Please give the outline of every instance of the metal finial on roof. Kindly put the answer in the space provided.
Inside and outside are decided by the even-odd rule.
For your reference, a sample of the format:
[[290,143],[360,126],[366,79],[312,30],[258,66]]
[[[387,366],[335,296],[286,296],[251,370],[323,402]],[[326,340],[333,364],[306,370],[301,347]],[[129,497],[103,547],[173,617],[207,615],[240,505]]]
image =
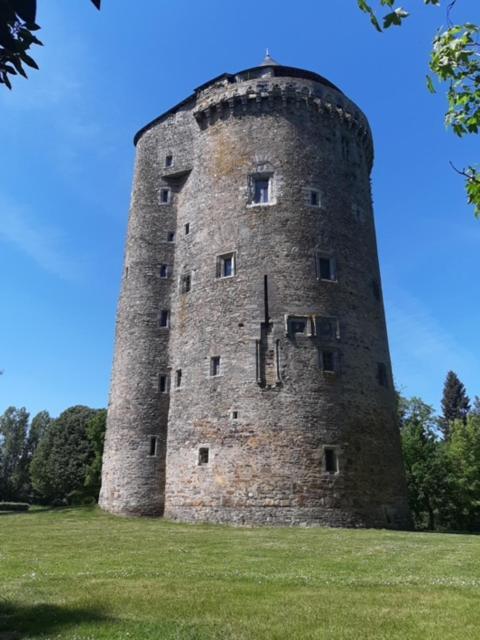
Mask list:
[[279,65],[279,63],[270,56],[269,50],[267,47],[264,59],[261,65],[259,66],[266,66]]

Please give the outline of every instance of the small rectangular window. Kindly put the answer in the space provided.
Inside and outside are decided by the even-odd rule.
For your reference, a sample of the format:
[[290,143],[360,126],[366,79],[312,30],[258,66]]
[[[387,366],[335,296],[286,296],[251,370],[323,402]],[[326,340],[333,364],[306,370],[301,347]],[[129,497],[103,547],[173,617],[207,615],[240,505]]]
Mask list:
[[169,326],[169,310],[161,310],[159,316],[159,326],[162,328],[168,328]]
[[185,235],[188,235],[190,232],[190,224],[188,223],[186,223],[184,227],[185,233]]
[[289,336],[293,337],[301,335],[306,336],[311,335],[309,324],[309,318],[301,316],[288,316],[287,323],[287,331]]
[[254,190],[253,199],[254,203],[261,204],[269,202],[269,182],[270,182],[268,178],[254,178]]
[[310,205],[316,207],[318,207],[320,203],[319,192],[316,190],[311,190],[310,193]]
[[127,265],[125,268],[125,279],[127,279],[128,278],[129,268]]
[[182,293],[188,293],[191,289],[191,276],[192,275],[189,274],[182,276],[181,285],[181,289]]
[[334,257],[318,255],[317,258],[317,277],[321,280],[332,281],[336,281],[336,265]]
[[316,316],[315,321],[316,335],[322,340],[328,341],[333,340],[340,340],[340,333],[339,324],[337,318]]
[[321,367],[324,372],[330,373],[334,373],[336,370],[336,355],[334,351],[326,350],[321,350]]
[[167,241],[172,243],[175,242],[175,232],[171,231],[170,230],[167,234]]
[[182,384],[182,371],[181,369],[177,369],[175,375],[175,384],[176,388],[180,388]]
[[217,278],[226,278],[234,276],[236,271],[235,257],[235,253],[229,253],[217,257]]
[[210,358],[210,376],[214,377],[220,375],[220,363],[221,361],[220,356],[215,356]]
[[161,264],[160,267],[160,278],[165,279],[169,277],[169,269],[167,264]]
[[386,388],[389,386],[388,381],[387,368],[385,364],[386,363],[377,363],[377,377],[378,383],[382,386]]
[[170,201],[170,189],[166,188],[162,188],[161,190],[160,188],[160,200],[161,204],[168,204]]
[[170,155],[166,155],[165,160],[165,167],[168,168],[172,167],[173,165],[173,155],[169,154]]
[[156,456],[157,454],[158,442],[158,438],[155,436],[150,436],[149,445],[149,455],[152,456]]
[[234,410],[234,412],[233,410],[231,416],[233,420],[237,420],[238,418],[238,411]]
[[331,447],[326,447],[324,450],[324,458],[325,472],[334,474],[339,472],[338,464],[338,457],[335,449]]
[[168,393],[169,389],[169,376],[166,374],[160,374],[159,377],[159,392],[162,393]]
[[209,448],[205,447],[200,447],[198,451],[198,465],[205,465],[209,463]]

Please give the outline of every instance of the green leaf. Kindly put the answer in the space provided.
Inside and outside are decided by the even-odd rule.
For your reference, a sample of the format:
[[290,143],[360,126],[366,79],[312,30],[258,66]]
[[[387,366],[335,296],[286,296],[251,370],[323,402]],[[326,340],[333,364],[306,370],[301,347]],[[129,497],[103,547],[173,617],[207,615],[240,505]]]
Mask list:
[[436,92],[436,90],[431,77],[428,74],[426,75],[427,87],[430,92],[430,93],[435,94]]

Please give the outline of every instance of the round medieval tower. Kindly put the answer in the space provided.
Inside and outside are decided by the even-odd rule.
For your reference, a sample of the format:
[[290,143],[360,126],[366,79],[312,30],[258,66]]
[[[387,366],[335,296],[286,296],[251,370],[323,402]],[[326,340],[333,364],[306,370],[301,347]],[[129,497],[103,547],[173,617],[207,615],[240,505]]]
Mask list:
[[136,134],[137,158],[122,289],[117,320],[116,350],[109,410],[100,505],[108,511],[125,514],[156,514],[183,521],[407,527],[409,518],[381,289],[369,179],[373,156],[372,138],[365,115],[337,87],[314,72],[279,65],[268,56],[262,65],[234,74],[224,74],[199,87],[193,94]]

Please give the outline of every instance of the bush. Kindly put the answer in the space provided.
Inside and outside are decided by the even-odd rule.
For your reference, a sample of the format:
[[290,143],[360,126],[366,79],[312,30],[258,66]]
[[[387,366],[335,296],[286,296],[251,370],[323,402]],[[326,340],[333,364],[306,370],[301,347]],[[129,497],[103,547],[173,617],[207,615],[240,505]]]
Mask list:
[[29,503],[15,502],[0,502],[0,511],[14,511],[21,512],[28,511],[30,507]]

